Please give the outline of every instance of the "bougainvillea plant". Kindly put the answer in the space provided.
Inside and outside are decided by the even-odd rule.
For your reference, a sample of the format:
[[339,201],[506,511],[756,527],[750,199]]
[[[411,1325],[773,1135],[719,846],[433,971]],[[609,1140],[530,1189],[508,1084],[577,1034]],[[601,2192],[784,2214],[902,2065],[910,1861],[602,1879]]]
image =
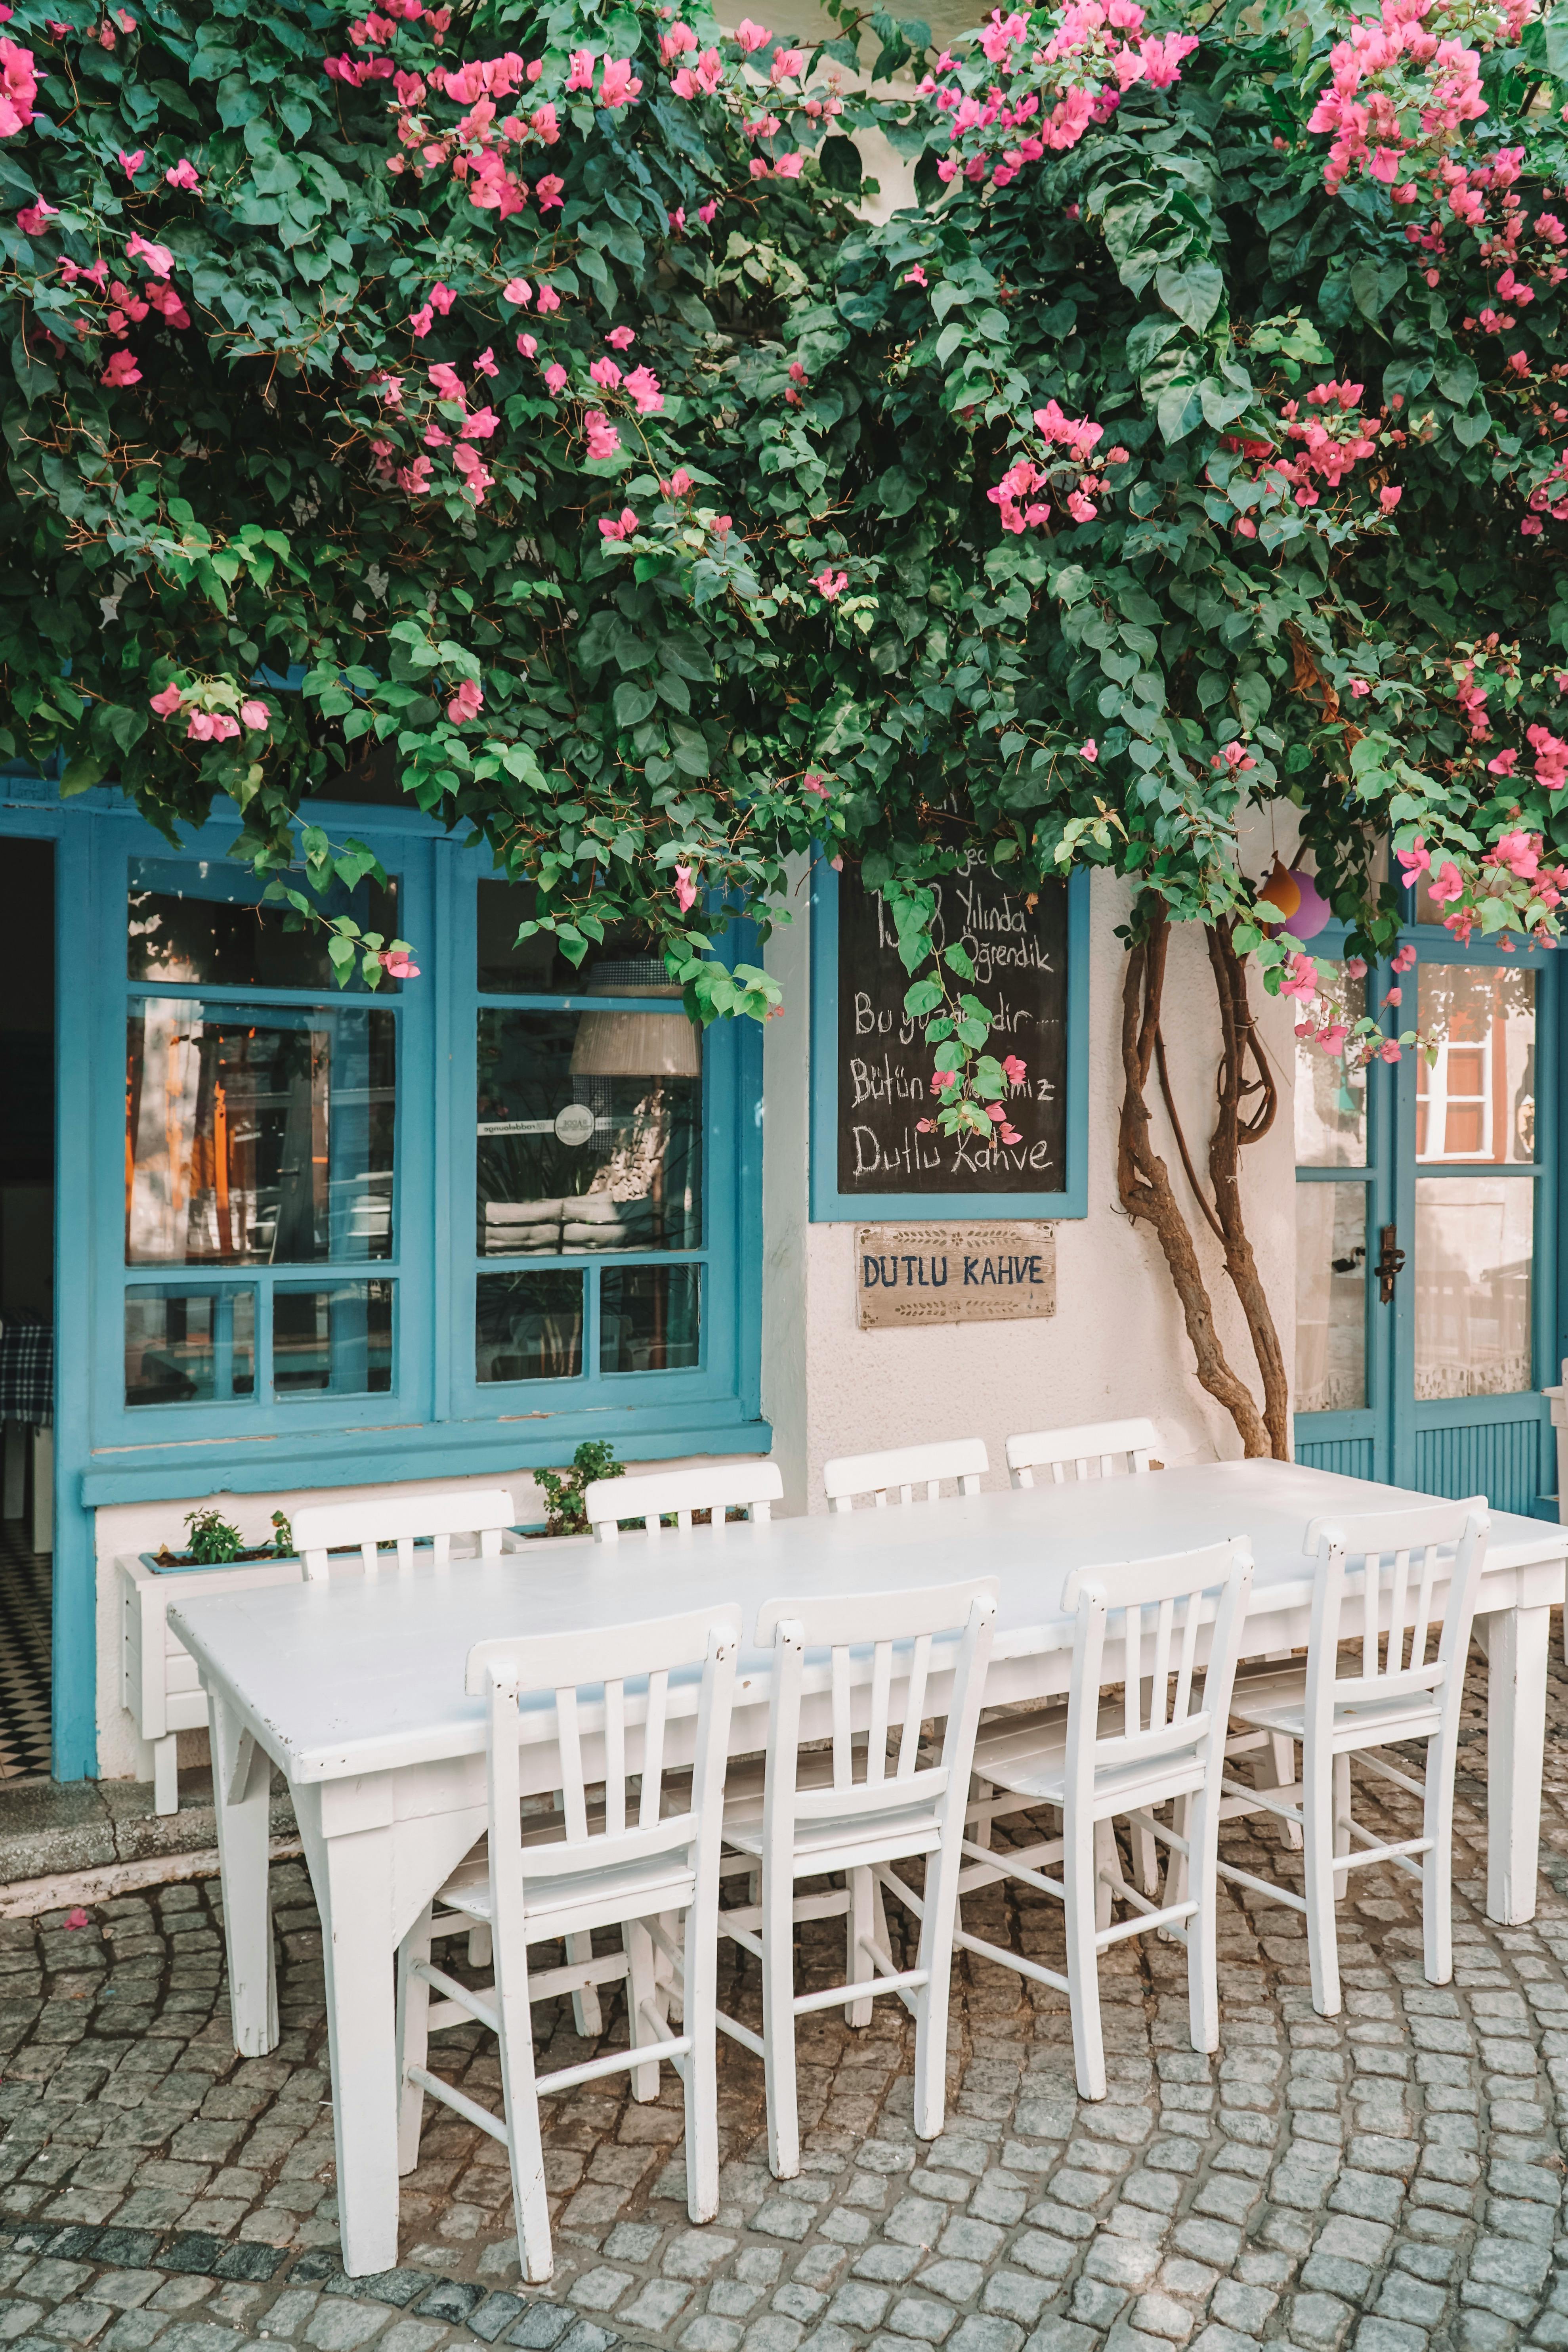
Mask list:
[[[1556,937],[1568,874],[1568,598],[1558,592],[1568,512],[1568,45],[1529,0],[1384,0],[1380,14],[1272,0],[1197,10],[1099,0],[1004,13],[943,49],[920,24],[852,15],[826,47],[747,17],[722,29],[702,5],[392,1],[361,17],[319,0],[133,0],[121,9],[24,0],[0,39],[0,249],[8,316],[0,716],[15,755],[63,760],[67,792],[110,776],[165,828],[232,800],[248,855],[309,911],[312,883],[360,878],[364,853],[296,821],[345,766],[379,752],[421,807],[486,842],[572,960],[623,922],[661,948],[699,1015],[771,1010],[773,983],[712,953],[735,906],[770,919],[791,852],[852,857],[890,903],[932,1047],[935,1121],[1004,1128],[1009,1087],[960,945],[933,954],[934,884],[978,855],[1027,894],[1085,863],[1132,881],[1135,952],[1174,918],[1218,933],[1217,982],[1245,1042],[1245,962],[1302,999],[1303,1026],[1334,1050],[1327,974],[1260,908],[1236,848],[1243,803],[1290,803],[1354,957],[1390,952],[1412,877],[1460,935]],[[861,218],[855,131],[874,123],[915,172],[891,218]],[[408,968],[418,943],[367,940],[337,917],[335,956]]]

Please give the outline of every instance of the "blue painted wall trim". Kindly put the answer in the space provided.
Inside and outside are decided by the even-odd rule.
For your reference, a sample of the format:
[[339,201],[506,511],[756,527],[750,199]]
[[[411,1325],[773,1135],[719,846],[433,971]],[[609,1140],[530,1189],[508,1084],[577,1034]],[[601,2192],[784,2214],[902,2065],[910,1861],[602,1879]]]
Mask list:
[[811,1012],[810,1016],[810,1221],[863,1223],[1087,1217],[1088,1212],[1088,1099],[1090,876],[1081,868],[1068,881],[1068,959],[1066,1176],[1064,1189],[1056,1192],[844,1194],[837,1184],[838,974],[838,874],[820,856],[812,866],[810,908]]

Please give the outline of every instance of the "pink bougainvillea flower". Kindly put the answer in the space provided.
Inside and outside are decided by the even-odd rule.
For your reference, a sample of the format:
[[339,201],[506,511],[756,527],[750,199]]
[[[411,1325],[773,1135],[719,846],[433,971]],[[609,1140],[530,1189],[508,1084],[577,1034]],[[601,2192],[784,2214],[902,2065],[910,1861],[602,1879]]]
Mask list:
[[[0,37],[0,138],[15,136],[33,121],[37,91],[37,69],[33,52],[7,37]],[[62,27],[57,37],[63,37],[72,28]]]
[[626,506],[618,518],[601,518],[599,523],[599,530],[607,541],[623,541],[636,531],[639,527],[638,518],[633,510]]
[[17,224],[24,235],[32,237],[45,233],[49,220],[57,216],[57,209],[40,197],[33,205],[16,213]]
[[1402,880],[1406,887],[1411,887],[1418,877],[1430,869],[1431,857],[1423,836],[1417,835],[1413,845],[1407,848],[1397,848],[1395,853],[1402,869]]
[[915,1131],[922,1133],[930,1133],[936,1131],[936,1122],[928,1118],[923,1118],[915,1122]]
[[1503,777],[1511,776],[1519,756],[1517,749],[1510,748],[1500,751],[1495,757],[1487,762],[1488,772]]
[[592,381],[603,388],[612,391],[620,387],[622,381],[622,370],[612,359],[601,356],[590,364],[589,373]]
[[616,455],[621,446],[619,432],[601,412],[589,412],[584,419],[589,461],[609,458]]
[[502,299],[521,306],[526,306],[531,299],[532,289],[528,280],[519,276],[511,278],[502,289]]
[[726,537],[733,527],[732,519],[727,513],[715,516],[711,528],[714,534],[721,540]]
[[550,286],[545,285],[539,289],[536,307],[542,315],[557,311],[561,306],[560,298]]
[[1385,514],[1392,513],[1400,502],[1402,496],[1402,488],[1395,485],[1386,485],[1379,490],[1379,500],[1382,510]]
[[1026,1063],[1016,1055],[1009,1055],[1002,1061],[1002,1069],[1011,1084],[1021,1084],[1026,1075]]
[[440,281],[432,289],[429,299],[432,308],[444,317],[449,313],[457,298],[455,291]]
[[692,878],[692,871],[689,865],[677,863],[674,868],[674,893],[678,908],[685,914],[695,902],[697,891]]
[[830,602],[836,600],[848,584],[847,573],[841,570],[836,575],[829,565],[821,573],[813,577],[810,584],[818,590],[824,599]]
[[222,741],[237,738],[241,730],[237,720],[225,713],[196,710],[190,713],[187,730],[187,739],[201,741]]
[[657,378],[646,366],[639,366],[627,373],[624,379],[624,388],[634,400],[639,415],[652,415],[664,408],[664,395]]
[[[536,184],[536,198],[541,214],[552,208],[559,208],[564,192],[564,182],[558,174],[545,174]],[[538,307],[542,310],[559,306],[559,299],[547,303],[541,292]]]
[[454,367],[450,363],[439,362],[432,365],[428,372],[430,382],[441,399],[461,403],[465,397],[464,386]]
[[151,708],[162,716],[170,716],[180,708],[183,700],[183,689],[176,684],[172,682],[159,693],[150,698]]
[[1080,748],[1080,756],[1091,764],[1098,761],[1098,749],[1096,740],[1090,737]]
[[145,163],[145,151],[138,150],[128,152],[122,149],[118,152],[118,162],[129,179],[133,178]]
[[476,717],[483,705],[483,693],[477,682],[472,679],[464,679],[458,686],[447,705],[447,716],[454,724],[464,724]]
[[519,352],[526,357],[531,358],[536,355],[538,347],[536,337],[528,333],[521,333],[517,338],[517,347]]
[[410,315],[407,323],[415,339],[422,339],[429,334],[434,322],[434,312],[428,301]]
[[591,49],[580,48],[571,53],[570,60],[570,71],[565,87],[568,94],[591,88],[598,56]]
[[133,233],[126,244],[127,258],[133,261],[139,258],[145,260],[150,275],[164,280],[170,277],[173,264],[172,251],[165,246],[145,239],[138,233]]
[[1004,1121],[998,1131],[999,1141],[1005,1146],[1015,1146],[1022,1140],[1019,1131]]
[[819,772],[808,772],[802,779],[801,789],[815,795],[825,799],[829,796],[827,788]]
[[474,374],[493,378],[499,374],[491,346],[486,346],[473,361]]
[[185,192],[193,192],[199,189],[200,182],[196,168],[189,158],[182,158],[176,164],[165,170],[164,178],[169,185]]
[[693,479],[685,468],[678,468],[667,481],[661,481],[660,488],[665,497],[685,498],[693,488]]
[[698,207],[698,218],[705,226],[711,225],[718,207],[716,200]]
[[127,386],[142,381],[141,372],[132,354],[126,350],[118,350],[112,353],[99,381],[104,384],[111,388]]
[[1401,974],[1414,968],[1417,961],[1417,950],[1414,945],[1408,943],[1400,949],[1392,960],[1391,968],[1396,974]]
[[634,73],[631,60],[606,58],[598,94],[598,103],[604,109],[612,110],[635,100],[642,92],[643,83]]
[[1464,885],[1458,867],[1452,861],[1448,861],[1434,877],[1430,884],[1429,894],[1434,902],[1440,905],[1458,900],[1463,894]]
[[67,1914],[63,1924],[66,1928],[74,1930],[85,1927],[90,1924],[88,1912],[78,1906],[71,1909]]
[[606,342],[618,352],[625,352],[635,340],[634,330],[623,324],[616,326],[608,331],[604,339]]
[[775,169],[779,176],[787,179],[796,179],[800,176],[806,160],[805,154],[800,152],[790,152],[777,158]]
[[916,265],[906,271],[901,282],[924,287],[927,284],[926,275],[922,266]]
[[271,715],[268,706],[258,698],[252,698],[241,702],[239,715],[245,728],[253,731],[266,731],[270,726]]
[[[558,362],[548,366],[544,372],[544,382],[552,397],[558,397],[567,385],[569,380],[567,369]],[[527,339],[531,343],[532,338]]]
[[397,980],[411,979],[420,976],[420,968],[411,961],[411,950],[402,948],[381,950],[377,959],[390,977]]
[[747,17],[742,19],[736,30],[735,37],[738,47],[747,54],[752,54],[766,46],[771,37],[768,31]]

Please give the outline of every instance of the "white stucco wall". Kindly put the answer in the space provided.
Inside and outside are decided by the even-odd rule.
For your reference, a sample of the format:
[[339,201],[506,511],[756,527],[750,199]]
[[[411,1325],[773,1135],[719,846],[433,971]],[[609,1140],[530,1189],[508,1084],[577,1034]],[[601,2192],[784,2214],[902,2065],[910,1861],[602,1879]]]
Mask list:
[[[785,1510],[821,1509],[821,1465],[829,1456],[945,1436],[980,1434],[990,1451],[992,1486],[1006,1485],[1004,1442],[1009,1432],[1142,1413],[1159,1423],[1167,1464],[1233,1455],[1241,1450],[1232,1423],[1198,1388],[1176,1295],[1153,1234],[1130,1224],[1115,1196],[1114,1149],[1121,1089],[1120,995],[1124,950],[1113,934],[1128,906],[1120,884],[1097,878],[1092,893],[1088,1216],[1057,1223],[1058,1310],[1054,1319],[874,1332],[855,1328],[852,1224],[812,1224],[809,1218],[810,912],[803,887],[792,896],[793,922],[768,943],[767,962],[784,985],[784,1011],[765,1030],[762,1402],[785,1483]],[[1244,1156],[1245,1197],[1250,1230],[1288,1362],[1293,1361],[1294,1255],[1291,1009],[1253,986],[1281,1098],[1273,1133]],[[120,1703],[121,1618],[114,1558],[179,1538],[190,1499],[103,1507],[97,1513],[99,1773],[149,1779],[152,1757]],[[1194,1159],[1203,1166],[1211,1120],[1218,1025],[1202,932],[1177,928],[1171,943],[1164,1024],[1178,1100]],[[1189,1214],[1228,1357],[1256,1395],[1261,1390],[1249,1344],[1214,1241],[1188,1200],[1164,1111],[1152,1091],[1155,1137]],[[212,1498],[252,1542],[269,1539],[271,1512],[378,1491],[369,1486]],[[528,1472],[407,1481],[406,1493],[506,1485],[520,1522],[542,1517],[542,1501]],[[205,1734],[181,1734],[182,1764],[205,1760]]]
[[[1053,1319],[862,1332],[854,1320],[853,1225],[810,1223],[806,1031],[809,1013],[810,910],[803,891],[793,898],[794,921],[768,943],[768,965],[785,987],[785,1013],[768,1025],[765,1047],[765,1229],[763,1395],[791,1509],[821,1509],[821,1465],[834,1455],[959,1434],[983,1436],[991,1457],[991,1486],[1006,1486],[1004,1438],[1013,1432],[1142,1413],[1160,1424],[1169,1464],[1239,1454],[1235,1424],[1198,1385],[1176,1298],[1156,1239],[1146,1225],[1133,1226],[1117,1202],[1114,1155],[1121,1091],[1120,1015],[1124,948],[1113,933],[1127,914],[1127,893],[1113,878],[1092,884],[1088,1216],[1057,1223],[1058,1311]],[[1251,1236],[1289,1367],[1294,1340],[1294,1165],[1291,1130],[1292,1006],[1263,996],[1255,980],[1252,992],[1281,1097],[1273,1131],[1244,1154],[1244,1197]],[[1205,1167],[1218,1045],[1218,1010],[1202,931],[1179,926],[1172,934],[1163,1020],[1176,1099],[1196,1165]],[[1193,1226],[1224,1346],[1233,1367],[1260,1398],[1262,1384],[1218,1249],[1189,1197],[1163,1108],[1151,1082],[1155,1139]]]

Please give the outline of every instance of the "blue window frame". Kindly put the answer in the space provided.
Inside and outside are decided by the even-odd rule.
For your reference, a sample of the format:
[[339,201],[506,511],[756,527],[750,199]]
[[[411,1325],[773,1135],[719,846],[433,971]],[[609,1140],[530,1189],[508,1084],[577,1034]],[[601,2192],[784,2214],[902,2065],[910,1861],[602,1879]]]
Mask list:
[[819,858],[812,866],[810,908],[811,1024],[811,1108],[810,1215],[813,1222],[1081,1218],[1088,1215],[1089,875],[1079,869],[1067,883],[1066,1180],[1060,1191],[843,1193],[838,1186],[839,984],[839,877],[830,865]]

